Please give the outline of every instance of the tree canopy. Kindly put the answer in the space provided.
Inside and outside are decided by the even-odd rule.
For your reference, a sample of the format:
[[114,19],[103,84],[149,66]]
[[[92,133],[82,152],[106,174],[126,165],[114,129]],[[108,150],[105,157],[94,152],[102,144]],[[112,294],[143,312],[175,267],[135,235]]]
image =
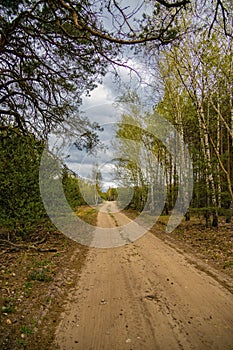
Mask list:
[[[135,45],[153,41],[158,45],[165,45],[180,37],[183,31],[180,24],[182,20],[182,11],[191,11],[191,5],[195,7],[196,2],[188,0],[170,1],[155,0],[143,1],[137,5],[125,5],[123,1],[110,0],[106,2],[89,0],[80,1],[76,0],[59,0],[55,2],[50,0],[28,0],[20,1],[2,0],[0,6],[0,50],[1,64],[0,121],[2,129],[9,125],[33,132],[46,135],[50,130],[52,126],[62,121],[77,112],[77,108],[81,101],[81,95],[90,91],[106,72],[108,63],[123,65],[120,54],[122,45]],[[228,8],[231,2],[215,0],[212,5],[214,16],[213,20],[209,23],[210,29],[219,18],[220,11],[226,34],[228,22]],[[146,11],[143,7],[146,3],[148,7]]]
[[[154,56],[160,48],[160,72],[164,95],[156,110],[163,116],[171,121],[191,148],[191,153],[194,161],[195,193],[193,206],[227,207],[232,199],[232,141],[233,119],[232,96],[232,21],[231,0],[142,0],[138,2],[119,0],[98,1],[94,0],[1,0],[0,7],[0,138],[2,172],[1,177],[1,221],[15,227],[29,218],[41,217],[45,214],[40,198],[38,183],[38,172],[41,154],[45,144],[40,138],[45,139],[54,126],[59,126],[65,121],[68,125],[65,139],[75,130],[77,150],[84,146],[90,149],[97,145],[99,140],[97,135],[93,136],[93,129],[99,128],[98,123],[92,124],[78,113],[82,95],[87,94],[98,84],[109,69],[109,65],[127,66],[127,52],[124,47],[133,48],[135,53],[145,48],[145,56]],[[168,209],[172,208],[176,200],[178,179],[178,171],[171,161],[171,157],[158,142],[131,125],[125,126],[119,131],[150,145],[149,149],[160,161],[165,163],[168,198]],[[136,206],[141,209],[147,197],[153,199],[154,188],[149,192],[140,169],[131,162],[126,163],[122,161],[119,168],[124,176],[137,187]],[[77,190],[77,180],[69,176],[63,181],[72,204],[81,203],[80,196],[72,197]],[[147,162],[145,168],[152,184],[159,175],[155,173],[153,167]],[[139,115],[138,122],[150,123],[157,115],[153,113],[147,117]],[[131,119],[137,111],[137,104],[133,101],[132,115],[126,117]],[[93,190],[92,184],[84,183],[88,193],[92,194]],[[27,196],[31,192],[31,201]],[[19,208],[15,211],[14,204]]]

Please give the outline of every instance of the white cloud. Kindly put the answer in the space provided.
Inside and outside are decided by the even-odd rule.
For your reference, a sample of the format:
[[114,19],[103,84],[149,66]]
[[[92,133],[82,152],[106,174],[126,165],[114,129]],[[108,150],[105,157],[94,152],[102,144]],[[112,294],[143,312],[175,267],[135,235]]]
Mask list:
[[89,97],[85,96],[82,98],[83,102],[83,106],[85,110],[86,110],[95,106],[97,106],[105,104],[108,102],[114,102],[114,97],[111,91],[106,85],[102,85],[98,84],[97,88],[96,88],[91,92],[91,96]]
[[[147,85],[153,82],[153,78],[145,62],[139,57],[132,56],[131,58],[128,57],[128,65],[139,72],[142,82],[140,82],[139,78],[135,73],[124,67],[118,67],[117,70],[120,77],[120,81],[114,81],[114,75],[110,72],[104,77],[102,86],[100,84],[90,93],[90,97],[84,96],[81,110],[83,111],[85,116],[88,117],[91,122],[95,122],[104,127],[104,131],[99,133],[100,140],[109,147],[107,150],[101,152],[99,151],[93,156],[88,155],[85,151],[71,150],[70,157],[66,162],[69,168],[70,168],[83,178],[91,175],[93,169],[93,165],[98,162],[102,172],[104,188],[115,185],[112,176],[114,166],[111,162],[114,157],[114,153],[111,147],[112,141],[115,137],[114,124],[119,121],[120,117],[123,112],[116,103],[116,98],[124,92],[127,86],[131,86],[132,88],[137,90],[139,96],[148,103],[150,94],[154,96],[150,86]],[[150,108],[152,104],[148,105],[148,109]]]

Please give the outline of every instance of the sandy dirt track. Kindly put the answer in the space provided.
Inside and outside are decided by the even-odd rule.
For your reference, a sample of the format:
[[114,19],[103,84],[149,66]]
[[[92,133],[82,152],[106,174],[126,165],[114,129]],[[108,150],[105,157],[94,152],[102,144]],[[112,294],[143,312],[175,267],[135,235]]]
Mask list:
[[[171,350],[182,349],[189,350],[193,349],[200,350],[233,350],[233,301],[232,294],[211,277],[188,262],[185,257],[150,233],[147,234],[135,242],[122,247],[109,249],[101,249],[91,248],[77,286],[72,291],[66,304],[65,311],[61,316],[61,320],[56,332],[54,348],[58,347],[63,350],[137,350],[141,349],[150,350]],[[116,204],[106,203],[108,210],[99,212],[98,225],[104,227],[111,227],[127,223],[129,219],[120,213],[114,213]]]

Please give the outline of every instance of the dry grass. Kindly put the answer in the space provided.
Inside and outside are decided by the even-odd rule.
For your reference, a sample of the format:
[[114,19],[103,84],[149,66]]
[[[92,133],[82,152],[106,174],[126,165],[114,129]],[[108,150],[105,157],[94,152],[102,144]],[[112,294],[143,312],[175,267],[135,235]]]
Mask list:
[[[226,225],[224,216],[219,218],[219,228],[205,228],[205,221],[204,217],[192,216],[190,221],[183,220],[181,224],[170,234],[166,234],[165,231],[169,216],[161,216],[150,231],[161,239],[171,241],[184,250],[195,255],[206,263],[210,264],[211,266],[220,270],[229,276],[233,277],[233,222]],[[124,213],[133,219],[139,214],[131,210],[129,211],[124,211]]]
[[233,223],[225,224],[225,218],[221,217],[219,219],[219,228],[206,228],[204,218],[199,218],[195,216],[191,218],[189,222],[183,221],[178,228],[168,235],[164,233],[167,220],[167,217],[161,217],[156,225],[153,227],[152,232],[162,238],[166,238],[166,236],[180,244],[187,249],[216,268],[233,277]]
[[[43,232],[43,236],[46,236],[46,240],[40,247],[57,251],[55,252],[51,251],[43,252],[32,250],[3,251],[0,257],[0,283],[1,287],[0,306],[0,348],[3,350],[33,349],[37,350],[47,350],[52,342],[54,330],[57,324],[63,308],[64,301],[69,291],[77,282],[89,248],[80,245],[53,229],[51,232]],[[97,212],[93,209],[82,207],[79,211],[79,215],[91,224],[95,224],[97,216]]]

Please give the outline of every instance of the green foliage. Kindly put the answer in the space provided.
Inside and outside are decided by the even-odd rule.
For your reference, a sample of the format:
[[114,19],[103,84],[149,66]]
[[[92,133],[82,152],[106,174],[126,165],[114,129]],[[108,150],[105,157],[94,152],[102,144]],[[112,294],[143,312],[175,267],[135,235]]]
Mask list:
[[42,269],[36,269],[29,273],[27,277],[28,281],[34,281],[45,282],[49,282],[53,280],[53,279],[50,273],[50,270],[46,268]]
[[129,206],[137,211],[141,211],[144,209],[146,200],[148,195],[148,191],[147,187],[143,187],[135,186],[134,188],[133,197],[129,205]]
[[117,189],[115,188],[108,188],[107,192],[106,193],[106,199],[109,201],[113,201],[117,200],[118,196]]
[[27,325],[23,325],[20,330],[20,332],[28,335],[33,335],[34,333],[34,332],[31,328],[31,327]]
[[13,129],[8,129],[0,132],[0,225],[10,230],[18,231],[22,236],[30,230],[32,225],[39,219],[45,217],[45,211],[41,200],[39,186],[39,167],[41,154],[43,150],[43,142],[36,140],[34,136],[30,134],[24,135]]
[[[52,4],[48,1],[39,3],[33,0],[15,1],[3,0],[0,4],[0,30],[2,39],[0,49],[2,61],[0,81],[1,85],[0,97],[2,114],[0,114],[0,120],[6,125],[16,125],[21,131],[29,130],[38,135],[47,135],[52,126],[59,124],[72,114],[77,115],[77,109],[81,101],[81,95],[93,89],[106,71],[106,59],[101,60],[99,50],[96,50],[96,40],[88,40],[85,30],[80,30],[75,27],[72,16],[67,9],[57,2]],[[96,14],[90,13],[85,7],[90,5],[89,1],[75,2],[79,16],[88,21],[97,21]],[[108,48],[107,44],[102,43],[101,50],[107,54]],[[83,119],[79,118],[80,123],[86,124]]]
[[33,284],[31,281],[26,281],[24,284],[24,293],[25,297],[29,297],[30,296],[32,292]]
[[85,201],[80,191],[80,180],[72,174],[71,173],[70,175],[68,170],[65,166],[63,169],[62,180],[63,187],[66,198],[68,202],[72,209],[76,209],[80,206],[85,204]]
[[68,203],[73,210],[76,210],[79,206],[87,204],[90,205],[96,205],[102,201],[101,197],[102,193],[99,184],[94,184],[86,179],[85,180],[78,177],[68,170],[66,166],[63,168],[62,181],[63,189]]
[[[227,207],[228,202],[233,201],[232,185],[233,181],[233,175],[232,166],[233,162],[232,97],[232,45],[224,35],[214,30],[210,37],[204,28],[195,36],[185,35],[180,42],[163,52],[163,59],[160,64],[160,70],[164,85],[164,95],[157,107],[158,112],[164,117],[170,120],[177,129],[183,136],[184,141],[189,145],[189,149],[193,162],[194,187],[192,203],[192,207],[207,208],[215,207],[218,209]],[[189,21],[195,21],[192,17]]]
[[26,341],[25,340],[21,338],[17,338],[16,341],[16,343],[25,347],[26,347]]
[[2,312],[5,313],[10,314],[8,313],[13,313],[15,309],[16,308],[12,305],[7,305],[9,306],[3,306],[2,308]]

